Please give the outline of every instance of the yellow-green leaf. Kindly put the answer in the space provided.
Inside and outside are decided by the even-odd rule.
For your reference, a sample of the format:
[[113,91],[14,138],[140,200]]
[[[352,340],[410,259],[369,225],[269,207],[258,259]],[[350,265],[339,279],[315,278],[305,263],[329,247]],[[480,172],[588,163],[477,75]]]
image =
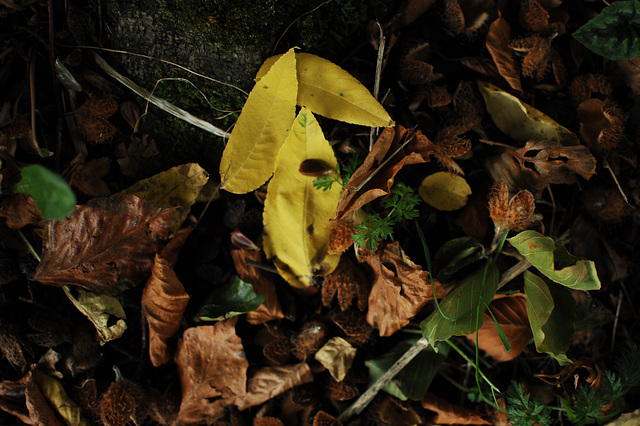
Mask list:
[[315,359],[325,367],[336,381],[341,382],[345,377],[352,364],[357,352],[356,348],[352,347],[348,342],[340,337],[332,337],[315,355]]
[[264,77],[255,85],[248,98],[237,121],[223,154],[220,166],[220,173],[222,181],[222,188],[233,193],[246,193],[259,187],[270,178],[274,170],[274,161],[286,137],[295,117],[295,109],[297,92],[296,59],[293,48],[274,63]]
[[41,392],[51,405],[61,416],[64,420],[65,424],[69,426],[84,426],[88,424],[83,417],[80,407],[72,400],[68,396],[65,390],[60,382],[54,378],[36,369],[33,372],[35,380]]
[[[386,127],[394,125],[392,119],[383,107],[359,81],[339,66],[318,56],[306,53],[296,53],[297,78],[299,82],[297,100],[297,105],[306,107],[314,113],[333,119],[355,124],[374,127]],[[256,79],[259,80],[264,76],[278,56],[267,59],[257,74]]]
[[[82,312],[94,325],[98,335],[99,342],[102,346],[109,341],[116,339],[122,336],[127,327],[125,322],[126,316],[123,308],[119,301],[114,296],[107,294],[99,294],[79,289],[75,289],[79,294],[77,298],[72,294],[69,285],[62,288],[67,296],[80,312]],[[119,319],[114,323],[109,326],[109,318],[110,314]]]
[[466,205],[468,196],[471,194],[471,189],[464,178],[456,174],[447,172],[437,172],[437,173],[427,176],[422,182],[419,188],[419,194],[423,200],[435,208],[442,211],[451,211],[459,209]]
[[521,101],[516,97],[489,83],[479,81],[478,86],[484,98],[488,111],[497,127],[503,132],[519,142],[526,142],[530,140],[547,140],[560,142],[564,145],[575,145],[579,142],[576,135],[556,122],[544,113]]
[[192,206],[209,178],[208,173],[196,163],[188,163],[170,169],[138,182],[114,196],[133,195],[151,202],[162,207],[176,207],[171,220],[170,229],[171,234],[175,234],[188,215]]
[[326,245],[331,225],[330,219],[334,216],[341,190],[337,185],[326,191],[316,190],[313,186],[313,177],[305,176],[299,173],[300,162],[310,159],[321,160],[334,169],[338,164],[331,147],[325,138],[319,125],[311,112],[304,107],[298,115],[287,138],[278,155],[274,175],[269,184],[264,211],[264,251],[274,262],[282,277],[293,287],[307,287],[313,284],[313,276],[327,274],[334,270],[339,261],[339,256],[327,254]]

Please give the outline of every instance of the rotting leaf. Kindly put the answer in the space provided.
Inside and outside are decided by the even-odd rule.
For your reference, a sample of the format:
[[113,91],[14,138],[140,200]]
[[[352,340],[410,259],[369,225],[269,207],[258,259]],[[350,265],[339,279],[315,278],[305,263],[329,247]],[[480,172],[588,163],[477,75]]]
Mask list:
[[500,74],[514,90],[522,92],[522,88],[520,78],[520,68],[516,57],[512,49],[508,48],[511,37],[510,24],[499,14],[499,17],[491,23],[486,38],[486,46]]
[[352,347],[348,342],[340,337],[337,336],[330,339],[325,344],[314,356],[316,360],[324,366],[335,380],[340,382],[344,379],[352,364],[357,352],[357,349]]
[[576,182],[576,174],[588,180],[596,173],[596,160],[587,147],[581,145],[571,146],[565,146],[557,142],[544,140],[528,141],[524,147],[517,149],[515,157],[525,171],[535,175],[540,180],[546,183],[557,184],[570,184]]
[[44,229],[44,253],[34,275],[33,279],[44,284],[57,286],[76,285],[97,292],[117,293],[127,286],[126,280],[136,286],[150,273],[155,255],[163,239],[167,237],[172,210],[158,207],[135,196],[128,195],[123,197],[94,199],[83,206],[79,206],[66,220],[48,222]]
[[107,175],[110,169],[110,164],[111,160],[107,157],[103,157],[92,160],[85,163],[85,154],[78,154],[71,162],[67,168],[61,175],[68,176],[69,185],[81,192],[91,197],[105,197],[110,195],[111,191],[102,178]]
[[298,84],[296,77],[296,58],[293,48],[278,59],[251,92],[235,125],[220,162],[221,188],[233,193],[246,193],[259,187],[270,178],[274,170],[276,156],[285,140],[295,117],[295,107]]
[[341,310],[344,311],[350,307],[355,297],[358,307],[362,312],[366,309],[369,290],[369,282],[363,271],[350,260],[347,256],[343,256],[337,268],[330,274],[326,276],[322,286],[322,299],[323,305],[329,307],[334,296],[337,295],[337,299]]
[[232,282],[228,285],[216,289],[204,300],[203,304],[197,312],[195,317],[196,321],[221,321],[227,319],[255,310],[265,301],[265,297],[256,293],[252,285],[245,282],[237,276],[234,276]]
[[449,402],[445,399],[429,392],[428,392],[421,401],[423,408],[437,413],[436,417],[432,420],[434,424],[445,425],[492,425],[485,417],[486,416],[474,411],[469,410],[461,406]]
[[274,175],[269,184],[264,211],[264,249],[267,256],[272,259],[276,267],[284,279],[293,287],[307,287],[313,284],[315,275],[326,275],[337,267],[341,256],[327,254],[327,243],[331,226],[330,220],[335,211],[341,190],[337,185],[326,191],[317,191],[313,185],[313,177],[303,176],[298,171],[299,164],[306,159],[319,159],[335,168],[337,161],[331,147],[324,137],[322,130],[311,112],[304,107],[298,115],[287,138],[278,155]]
[[69,398],[62,385],[59,381],[52,377],[36,369],[33,371],[34,379],[43,395],[48,401],[50,405],[56,409],[67,425],[82,426],[87,424],[82,415],[81,409],[74,401]]
[[174,167],[149,178],[141,180],[114,196],[133,195],[151,202],[160,207],[175,208],[171,221],[170,230],[171,234],[176,233],[188,215],[200,192],[209,179],[208,173],[196,163],[189,163]]
[[530,230],[522,232],[507,240],[514,248],[542,273],[550,279],[562,285],[575,290],[582,290],[587,291],[600,289],[601,284],[593,261],[571,255],[564,246],[556,244],[552,238],[544,236],[535,231]]
[[310,368],[306,362],[301,363],[281,366],[263,367],[254,372],[247,380],[246,395],[237,397],[235,403],[240,411],[260,404],[273,398],[291,388],[313,381],[313,376]]
[[211,325],[188,328],[179,342],[175,359],[182,388],[182,400],[176,422],[178,425],[195,424],[211,424],[223,415],[225,407],[234,403],[237,398],[241,399],[245,397],[247,389],[247,374],[248,362],[245,356],[241,340],[235,333],[236,318]]
[[[520,293],[512,295],[497,295],[491,303],[489,307],[505,335],[511,346],[511,350],[507,352],[502,342],[496,326],[488,312],[484,313],[484,322],[478,332],[478,340],[479,348],[486,352],[497,362],[509,361],[516,358],[523,352],[532,336],[526,308],[527,304],[525,295]],[[476,333],[467,335],[467,339],[475,344],[476,340]]]
[[7,226],[12,229],[19,229],[42,220],[42,216],[33,199],[29,194],[17,194],[16,195],[0,200],[0,217],[5,217]]
[[451,211],[459,209],[465,206],[468,198],[471,193],[471,188],[463,177],[453,173],[445,172],[437,172],[424,178],[421,183],[418,191],[421,197],[424,201],[438,210],[445,211]]
[[[410,321],[424,305],[433,299],[433,292],[429,278],[429,273],[423,270],[409,259],[400,247],[398,242],[387,244],[383,250],[368,258],[367,261],[374,271],[376,278],[370,293],[367,320],[369,324],[378,329],[381,336],[390,336],[410,322]],[[434,281],[437,297],[444,297],[444,291],[440,283]]]

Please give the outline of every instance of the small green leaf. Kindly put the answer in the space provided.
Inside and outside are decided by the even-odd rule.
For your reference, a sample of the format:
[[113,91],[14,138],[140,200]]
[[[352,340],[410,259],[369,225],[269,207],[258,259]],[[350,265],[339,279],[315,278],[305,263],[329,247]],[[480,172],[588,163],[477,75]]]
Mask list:
[[31,196],[34,200],[44,219],[60,220],[65,218],[74,210],[76,202],[76,198],[73,192],[67,183],[57,174],[39,165],[31,165],[21,169],[22,180],[12,189],[16,193],[25,193]]
[[[421,400],[442,364],[446,359],[449,348],[448,344],[440,343],[437,354],[430,345],[423,350],[388,383],[383,388],[386,392],[404,401],[408,399],[417,401]],[[369,370],[369,377],[370,383],[375,383],[419,338],[411,338],[401,342],[389,351],[373,359],[367,360],[365,364]]]
[[203,305],[198,311],[195,318],[196,321],[222,321],[257,309],[265,301],[265,296],[255,293],[252,285],[235,276],[232,282],[228,285],[216,290],[207,297]]
[[569,291],[564,287],[553,284],[548,284],[541,278],[528,271],[524,271],[524,288],[527,301],[527,311],[537,351],[541,353],[547,353],[552,356],[562,365],[573,363],[564,355],[571,344],[575,328],[575,303]]
[[445,242],[436,253],[433,262],[434,273],[437,275],[444,269],[453,268],[457,266],[465,266],[460,264],[483,246],[474,238],[470,237],[461,237]]
[[573,34],[574,38],[595,53],[611,60],[624,59],[630,59],[640,56],[640,34],[638,2],[634,0],[629,1],[617,1],[604,8],[599,15],[592,19],[580,28]]
[[[499,279],[499,272],[493,263],[489,262],[486,266],[481,268],[464,280],[455,288],[439,303],[441,310],[436,310],[421,323],[423,335],[431,345],[438,341],[446,340],[453,336],[464,336],[475,332],[482,324],[486,307],[492,300],[495,295]],[[455,320],[448,320],[441,314],[443,313],[450,318],[455,318]],[[479,323],[476,325],[477,315],[479,316]]]
[[508,240],[514,248],[542,273],[550,279],[560,284],[575,290],[598,290],[601,286],[597,273],[594,262],[571,255],[564,247],[556,244],[552,238],[546,237],[535,231],[528,230],[520,233]]

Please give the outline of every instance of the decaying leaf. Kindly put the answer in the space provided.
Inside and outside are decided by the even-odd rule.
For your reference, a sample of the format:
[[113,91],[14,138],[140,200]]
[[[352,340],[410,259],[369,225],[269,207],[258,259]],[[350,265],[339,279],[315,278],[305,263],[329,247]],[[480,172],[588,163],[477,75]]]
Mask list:
[[471,195],[471,189],[464,178],[456,174],[445,172],[438,172],[424,178],[420,185],[419,190],[420,197],[426,202],[435,208],[442,211],[451,211],[459,209],[465,206],[469,195]]
[[34,379],[43,395],[49,403],[59,414],[64,420],[65,424],[83,426],[87,424],[78,405],[74,401],[70,399],[62,385],[58,380],[36,369],[33,371]]
[[437,414],[433,420],[434,424],[449,425],[491,425],[486,416],[474,411],[469,410],[461,406],[449,402],[445,399],[438,396],[428,391],[421,401],[423,408],[436,412]]
[[4,198],[0,202],[0,217],[5,217],[7,226],[12,229],[19,229],[42,220],[42,216],[35,202],[31,196],[27,194],[17,194],[8,198]]
[[[433,299],[433,291],[431,286],[428,272],[423,270],[409,259],[400,247],[399,243],[387,244],[385,248],[367,259],[375,274],[376,278],[369,297],[369,305],[367,315],[367,320],[369,324],[378,329],[381,336],[390,336],[410,322],[410,321],[424,305]],[[434,280],[436,294],[439,298],[444,296],[444,290],[440,284]]]
[[563,370],[555,374],[535,374],[535,376],[550,385],[560,388],[568,395],[572,395],[577,391],[580,386],[587,386],[596,390],[600,389],[604,375],[597,363],[593,359],[586,357],[581,357],[571,365],[566,366]]
[[535,205],[535,201],[531,192],[524,190],[519,192],[511,198],[509,198],[509,192],[505,181],[501,179],[491,189],[488,200],[490,216],[494,224],[495,231],[495,235],[500,235],[506,230],[510,230],[516,232],[522,231],[532,224],[538,217],[534,216]]
[[267,181],[274,171],[274,161],[285,139],[294,120],[298,81],[296,77],[296,56],[293,48],[277,60],[251,92],[236,123],[225,149],[220,163],[221,187],[229,192],[238,193],[246,193],[259,187]]
[[340,337],[337,336],[330,339],[315,355],[315,359],[325,367],[336,381],[340,382],[344,379],[352,364],[356,354],[357,350],[351,346],[348,342]]
[[324,275],[334,270],[339,262],[340,256],[327,254],[327,243],[331,226],[330,220],[335,211],[341,189],[337,185],[326,191],[318,191],[313,186],[313,177],[303,176],[298,171],[299,164],[306,159],[318,159],[336,168],[337,161],[331,147],[325,138],[319,125],[311,112],[304,107],[298,115],[288,136],[278,155],[274,175],[269,184],[264,211],[264,250],[268,257],[273,259],[275,266],[286,281],[294,287],[307,287],[313,284],[315,275]]
[[243,410],[260,404],[273,398],[291,388],[313,381],[313,375],[307,363],[303,362],[297,364],[260,368],[247,380],[246,395],[239,395],[235,402],[239,410]]
[[513,51],[509,47],[509,43],[511,39],[511,32],[509,23],[500,15],[490,26],[486,39],[486,46],[500,74],[508,83],[513,89],[522,92],[522,88],[520,78],[520,68],[516,57]]
[[188,328],[179,342],[175,359],[182,387],[182,400],[177,421],[178,425],[195,424],[211,424],[223,415],[224,408],[245,397],[247,390],[247,374],[248,362],[245,356],[241,340],[235,333],[236,318],[213,325]]
[[78,154],[71,162],[67,168],[61,175],[68,176],[69,185],[86,195],[93,197],[106,197],[111,194],[111,190],[102,179],[109,172],[110,166],[110,159],[107,157],[103,157],[89,161],[85,163],[85,154]]
[[78,206],[68,219],[48,222],[44,229],[44,253],[34,275],[33,279],[45,284],[58,286],[77,285],[93,291],[116,293],[126,286],[126,280],[137,286],[150,272],[155,255],[163,239],[167,237],[172,210],[157,207],[152,204],[132,195],[122,197],[94,199],[83,206]]
[[29,371],[19,381],[11,381],[5,380],[0,383],[0,410],[4,411],[16,417],[25,424],[32,425],[42,425],[61,426],[64,424],[59,418],[54,410],[49,404],[40,390],[34,376],[34,371]]
[[[495,317],[511,346],[510,352],[506,350],[498,334],[498,330],[489,313],[485,313],[484,321],[478,333],[478,340],[479,348],[486,352],[497,362],[509,361],[518,357],[526,347],[532,336],[526,308],[526,296],[520,293],[512,295],[497,295],[488,307]],[[476,332],[467,336],[467,339],[475,344],[476,338]]]
[[142,136],[133,136],[130,141],[128,147],[124,143],[116,144],[114,152],[117,158],[117,161],[120,167],[120,171],[126,176],[132,178],[136,178],[137,177],[141,162],[145,159],[160,155],[154,139],[149,139],[149,135],[144,135]]
[[196,163],[189,163],[174,167],[149,178],[138,181],[135,184],[113,196],[133,195],[153,203],[159,207],[175,208],[170,226],[171,235],[177,231],[187,217],[201,190],[207,182],[209,177],[207,172]]
[[369,286],[367,278],[362,270],[353,263],[347,256],[343,256],[337,268],[330,274],[326,276],[322,286],[322,299],[323,305],[329,307],[334,296],[337,294],[338,303],[342,311],[347,310],[351,305],[355,297],[356,299],[358,308],[362,311],[366,310],[368,295],[368,290]]

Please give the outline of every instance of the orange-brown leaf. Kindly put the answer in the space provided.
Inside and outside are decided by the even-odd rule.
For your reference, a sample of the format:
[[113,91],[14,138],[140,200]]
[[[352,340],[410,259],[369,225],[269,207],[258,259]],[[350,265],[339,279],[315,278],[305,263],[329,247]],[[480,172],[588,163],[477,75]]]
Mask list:
[[19,229],[25,226],[38,222],[42,220],[42,216],[33,199],[30,195],[21,193],[2,200],[0,203],[0,217],[5,217],[7,226],[12,229]]
[[44,229],[44,253],[33,278],[43,284],[59,286],[76,285],[93,291],[116,293],[129,283],[136,285],[148,277],[161,242],[168,235],[172,209],[160,208],[135,196],[128,195],[123,197],[94,199],[83,206],[79,206],[66,220],[48,222]]
[[297,364],[260,368],[248,379],[246,395],[237,397],[236,404],[239,410],[243,410],[262,403],[294,387],[313,381],[313,376],[310,368],[307,363],[303,362]]
[[421,402],[423,408],[436,412],[437,416],[433,420],[433,424],[452,425],[490,425],[491,423],[480,413],[466,409],[464,407],[448,402],[447,400],[427,391]]
[[486,46],[499,72],[513,89],[522,92],[522,88],[520,80],[520,68],[516,57],[514,53],[509,47],[509,43],[511,39],[511,35],[509,23],[500,16],[490,25],[486,40]]
[[[499,362],[509,361],[519,356],[523,351],[532,337],[532,333],[529,323],[526,307],[526,299],[524,294],[516,294],[512,295],[499,295],[494,298],[489,307],[496,318],[511,345],[511,351],[507,352],[499,337],[497,328],[490,315],[485,313],[484,321],[479,331],[478,342],[479,348],[485,351],[495,360]],[[470,341],[475,343],[475,333],[466,336]]]
[[[400,247],[399,243],[395,242],[388,245],[382,250],[367,259],[376,276],[374,284],[369,297],[369,307],[367,315],[367,320],[369,324],[378,329],[381,336],[389,336],[408,324],[410,321],[425,304],[433,299],[433,291],[431,286],[428,272],[423,270],[406,256]],[[437,297],[444,297],[444,291],[440,283],[434,280]]]
[[[571,146],[564,146],[558,142],[544,141],[528,141],[525,146],[516,151],[518,160],[523,169],[537,176],[539,180],[548,183],[570,184],[576,181],[576,175],[579,175],[585,179],[590,179],[596,172],[596,160],[587,147],[581,145]],[[530,168],[528,164],[533,164],[534,168]]]
[[246,393],[248,361],[245,356],[241,340],[236,334],[235,329],[236,317],[210,326],[200,326],[187,329],[179,342],[175,359],[182,388],[182,400],[177,421],[178,425],[195,424],[211,424],[221,417],[226,406],[233,404],[237,398],[243,399]]

